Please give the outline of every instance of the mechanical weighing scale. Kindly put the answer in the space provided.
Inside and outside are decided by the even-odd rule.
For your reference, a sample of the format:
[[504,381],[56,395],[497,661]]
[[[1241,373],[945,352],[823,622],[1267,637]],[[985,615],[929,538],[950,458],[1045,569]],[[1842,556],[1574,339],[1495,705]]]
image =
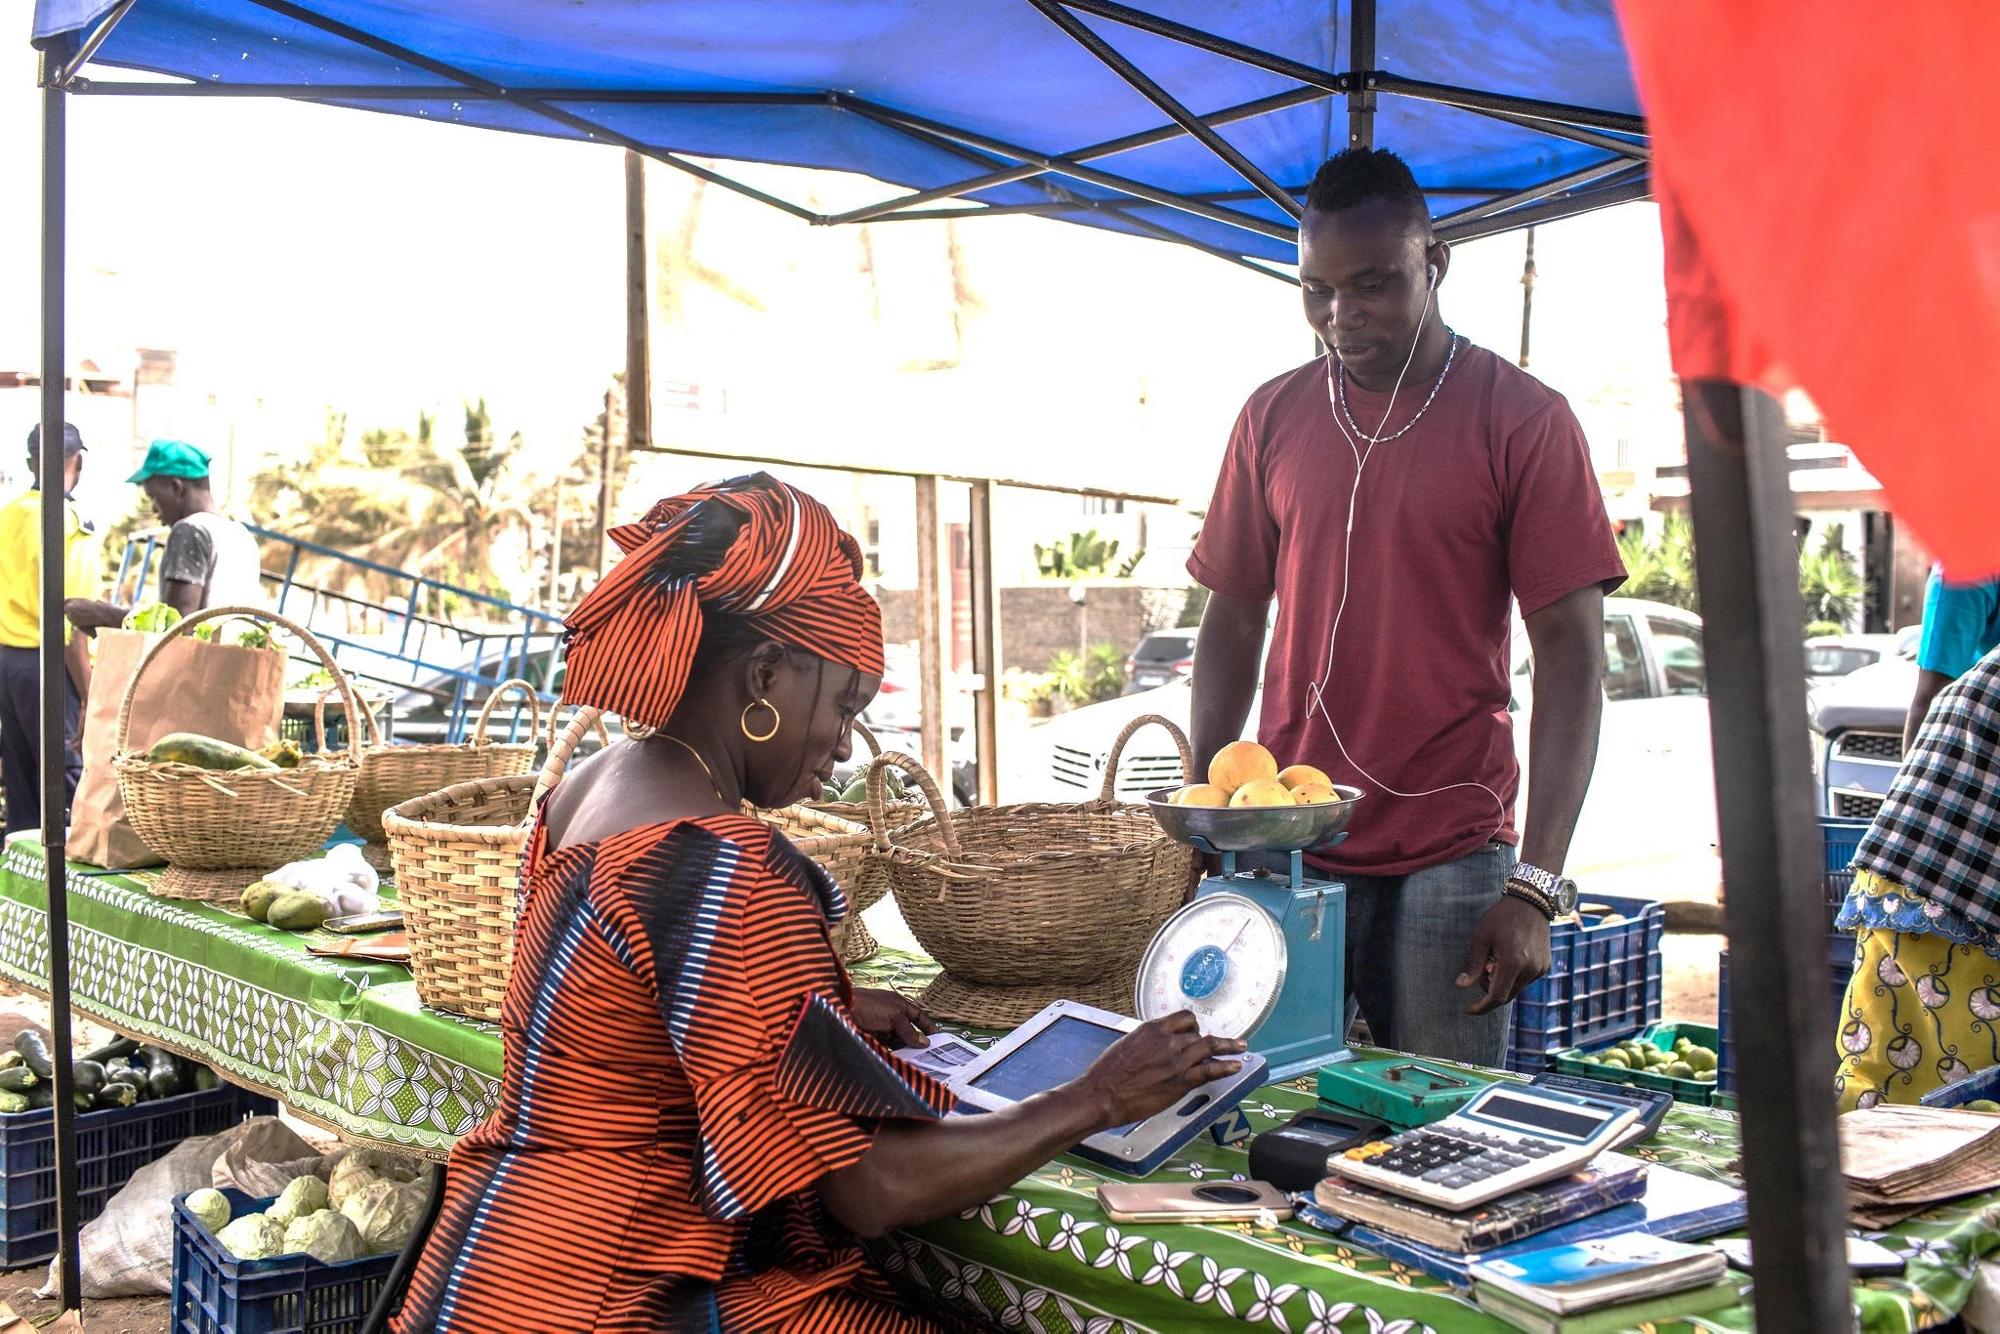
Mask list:
[[[1346,1045],[1345,885],[1305,875],[1303,853],[1328,849],[1342,840],[1361,791],[1337,786],[1338,801],[1302,806],[1250,807],[1187,807],[1170,804],[1171,788],[1148,795],[1148,806],[1169,836],[1222,859],[1222,873],[1204,878],[1193,899],[1158,930],[1140,964],[1135,1000],[1137,1017],[1145,1021],[1184,1009],[1194,1012],[1205,1034],[1244,1038],[1268,1063],[1268,1081],[1296,1078],[1352,1057]],[[1287,869],[1275,873],[1257,864],[1282,854]],[[1248,854],[1254,868],[1239,869],[1239,858]]]

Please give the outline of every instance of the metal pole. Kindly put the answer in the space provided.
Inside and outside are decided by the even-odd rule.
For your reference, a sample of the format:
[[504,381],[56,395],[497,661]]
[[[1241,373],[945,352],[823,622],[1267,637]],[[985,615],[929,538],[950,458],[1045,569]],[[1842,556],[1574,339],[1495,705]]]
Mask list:
[[606,548],[613,504],[613,474],[616,462],[614,435],[618,427],[616,420],[619,405],[616,394],[607,390],[605,397],[605,415],[603,436],[599,444],[600,483],[595,523],[595,573],[601,577],[607,566]]
[[1349,66],[1353,73],[1353,80],[1347,92],[1349,115],[1348,148],[1370,149],[1374,146],[1373,129],[1377,98],[1373,76],[1376,64],[1376,0],[1351,0]]
[[973,667],[979,685],[974,700],[979,802],[986,805],[998,804],[998,708],[1003,670],[999,647],[1000,637],[999,593],[994,580],[993,549],[992,482],[982,480],[971,483],[968,534],[971,562],[972,641]]
[[66,95],[59,82],[69,43],[48,44],[41,52],[43,150],[41,415],[38,475],[41,496],[40,643],[40,778],[49,954],[50,1031],[54,1070],[54,1119],[60,1299],[65,1310],[81,1310],[78,1235],[80,1227],[73,1091],[66,867],[67,779],[64,584],[67,502],[64,488]]
[[940,556],[939,481],[933,474],[915,477],[918,554],[918,623],[920,686],[920,746],[924,765],[948,792],[950,776],[945,747],[942,618],[942,573]]
[[1757,1261],[1756,1322],[1762,1334],[1816,1334],[1853,1327],[1844,1242],[1847,1204],[1839,1163],[1833,1091],[1835,1024],[1830,1006],[1819,836],[1815,821],[1800,648],[1803,628],[1784,417],[1773,398],[1735,383],[1694,380],[1684,385],[1684,410],[1698,578],[1704,619],[1717,808],[1732,964],[1733,1014],[1741,1085],[1743,1165],[1748,1192],[1749,1230]]
[[626,410],[626,445],[632,449],[645,449],[651,446],[649,368],[649,267],[646,241],[644,155],[628,149],[625,155],[627,307],[627,328],[625,388]]
[[1524,289],[1518,365],[1524,370],[1529,366],[1532,297],[1536,276],[1536,268],[1534,256],[1535,228],[1531,226],[1526,229],[1526,242],[1524,266],[1521,282]]

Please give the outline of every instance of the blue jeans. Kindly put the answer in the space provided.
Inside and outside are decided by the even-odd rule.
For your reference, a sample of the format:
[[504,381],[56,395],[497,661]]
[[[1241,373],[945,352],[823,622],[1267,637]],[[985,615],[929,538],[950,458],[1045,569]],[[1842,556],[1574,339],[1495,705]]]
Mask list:
[[1494,842],[1460,859],[1401,876],[1343,876],[1347,889],[1347,984],[1369,1025],[1375,1044],[1400,1051],[1492,1067],[1503,1067],[1511,1024],[1511,1004],[1483,1015],[1466,1015],[1463,1009],[1483,994],[1478,984],[1462,991],[1455,986],[1479,920],[1498,898],[1517,857],[1513,846]]

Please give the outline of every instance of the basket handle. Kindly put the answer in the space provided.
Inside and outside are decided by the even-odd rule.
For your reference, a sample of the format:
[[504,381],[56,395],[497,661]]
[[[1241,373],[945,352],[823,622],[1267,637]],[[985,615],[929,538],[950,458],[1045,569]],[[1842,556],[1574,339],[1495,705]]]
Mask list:
[[[323,752],[325,747],[324,707],[328,697],[336,692],[338,686],[328,685],[322,689],[315,703],[314,718],[316,749]],[[362,715],[364,719],[370,746],[379,748],[385,745],[380,729],[374,718],[372,710],[364,710]],[[351,714],[349,720],[350,737],[357,730]]]
[[[548,715],[550,728],[548,735],[548,744],[552,752],[562,733],[560,719],[561,710],[565,707],[565,702],[559,699],[551,708]],[[608,746],[611,740],[607,729],[603,721],[604,711],[587,706],[570,705],[591,714],[591,719],[601,744]]]
[[857,718],[851,723],[851,731],[860,738],[868,750],[871,760],[882,753],[882,746],[869,728]]
[[932,809],[948,851],[954,862],[961,857],[960,847],[946,803],[933,779],[918,761],[902,752],[880,751],[869,763],[866,779],[866,791],[871,829],[877,851],[887,853],[890,847],[887,836],[888,824],[886,808],[886,769],[892,766],[900,769],[916,781]]
[[1124,747],[1129,739],[1142,728],[1150,724],[1156,724],[1166,729],[1174,740],[1182,763],[1184,782],[1192,782],[1194,766],[1193,754],[1187,738],[1180,728],[1170,720],[1157,714],[1146,714],[1132,719],[1117,735],[1106,763],[1104,779],[1099,799],[1107,802],[1115,800],[1115,783]]
[[531,798],[530,811],[537,810],[545,796],[561,779],[576,748],[594,724],[600,736],[608,741],[608,734],[602,722],[603,710],[588,706],[579,706],[577,714],[559,737],[553,734],[548,754]]
[[[235,617],[267,622],[290,633],[313,652],[323,668],[334,677],[334,686],[342,692],[349,719],[360,716],[361,710],[348,677],[321,642],[305,627],[277,613],[247,606],[229,606],[203,610],[181,620],[167,630],[148,648],[128,682],[121,703],[116,725],[115,754],[125,754],[128,748],[130,724],[137,686],[147,670],[167,644],[176,638],[190,633],[194,627],[205,622]],[[359,758],[354,729],[349,727],[348,750],[351,760]]]
[[489,745],[488,728],[491,716],[499,700],[503,695],[517,691],[525,695],[531,711],[530,741],[538,740],[540,735],[540,700],[535,687],[525,679],[511,678],[498,685],[489,695],[479,713],[471,742],[475,745]]

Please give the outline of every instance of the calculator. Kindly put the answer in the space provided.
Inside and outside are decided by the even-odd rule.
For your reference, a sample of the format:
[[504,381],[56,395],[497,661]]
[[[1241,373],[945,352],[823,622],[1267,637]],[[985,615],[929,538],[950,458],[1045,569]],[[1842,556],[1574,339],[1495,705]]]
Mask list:
[[1561,1090],[1503,1083],[1489,1088],[1448,1118],[1330,1156],[1327,1166],[1331,1173],[1382,1191],[1416,1199],[1456,1213],[1514,1191],[1574,1173],[1614,1144],[1639,1116],[1634,1106]]

